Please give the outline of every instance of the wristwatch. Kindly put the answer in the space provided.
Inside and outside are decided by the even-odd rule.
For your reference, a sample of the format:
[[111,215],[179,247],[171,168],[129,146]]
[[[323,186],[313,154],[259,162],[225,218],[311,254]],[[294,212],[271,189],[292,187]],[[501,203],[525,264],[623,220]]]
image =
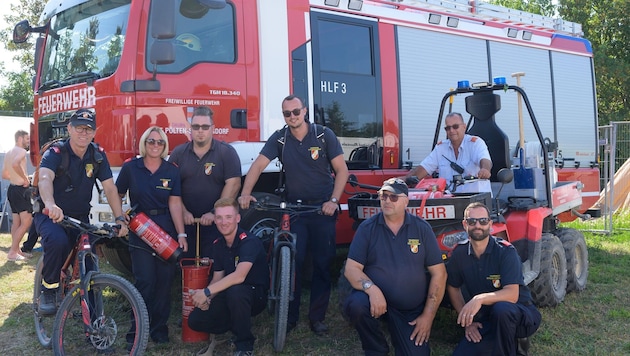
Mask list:
[[207,287],[203,289],[204,293],[207,298],[210,298],[211,296],[211,290],[210,292],[209,287],[208,289]]
[[368,280],[367,281],[363,281],[362,284],[363,291],[365,291],[371,287],[373,286],[373,282]]
[[339,204],[339,200],[338,199],[333,197],[333,198],[330,199],[331,202],[337,204]]

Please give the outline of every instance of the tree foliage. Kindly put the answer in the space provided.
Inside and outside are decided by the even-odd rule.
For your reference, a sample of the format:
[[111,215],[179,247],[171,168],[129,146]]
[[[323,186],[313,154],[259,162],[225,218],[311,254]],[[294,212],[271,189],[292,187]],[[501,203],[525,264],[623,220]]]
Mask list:
[[498,5],[504,6],[509,8],[547,16],[554,16],[556,12],[556,7],[551,0],[490,0],[489,2],[493,4]]
[[0,89],[0,110],[5,111],[32,111],[33,107],[32,103],[33,97],[33,91],[31,87],[31,76],[26,72],[9,72],[5,74],[6,86]]
[[614,121],[630,121],[630,90],[629,92],[630,82],[630,2],[626,0],[560,0],[558,9],[561,16],[568,20],[582,23],[585,36],[592,43],[595,56],[595,69],[597,85],[599,119],[601,125]]

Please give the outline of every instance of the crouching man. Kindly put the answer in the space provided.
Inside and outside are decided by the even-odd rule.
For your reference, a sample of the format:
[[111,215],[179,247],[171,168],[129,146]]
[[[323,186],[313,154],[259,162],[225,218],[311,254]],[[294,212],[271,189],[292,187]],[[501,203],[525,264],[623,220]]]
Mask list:
[[234,198],[221,198],[214,205],[214,222],[222,236],[215,240],[212,255],[214,262],[214,273],[210,284],[206,288],[196,291],[192,298],[195,308],[189,316],[188,325],[192,330],[211,333],[209,346],[197,354],[211,356],[216,343],[214,335],[232,331],[236,348],[234,355],[252,355],[255,338],[251,330],[251,318],[265,309],[267,301],[269,274],[265,251],[260,240],[239,227],[240,217],[238,204]]
[[392,342],[396,355],[430,355],[429,339],[433,320],[444,295],[446,280],[446,272],[436,238],[429,224],[425,221],[407,212],[406,208],[409,202],[407,184],[402,180],[395,177],[385,181],[379,192],[381,212],[363,222],[358,228],[351,244],[345,268],[345,276],[355,290],[349,295],[344,304],[344,310],[359,335],[365,355],[387,355],[389,350],[386,339],[381,330],[381,319],[387,322]]
[[[452,305],[458,313],[457,323],[465,329],[465,335],[455,350],[454,355],[526,355],[529,344],[527,338],[537,330],[541,321],[541,315],[533,303],[529,289],[524,283],[521,268],[521,260],[515,248],[508,242],[490,235],[491,222],[487,207],[480,203],[472,203],[465,209],[463,225],[469,236],[469,242],[456,247],[447,266],[448,275],[447,289]],[[463,286],[472,297],[466,302],[461,291]]]

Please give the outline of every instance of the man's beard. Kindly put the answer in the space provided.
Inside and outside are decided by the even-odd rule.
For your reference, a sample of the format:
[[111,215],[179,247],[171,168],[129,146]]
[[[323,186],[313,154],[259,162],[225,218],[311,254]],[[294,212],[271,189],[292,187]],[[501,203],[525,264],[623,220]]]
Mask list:
[[[474,229],[474,230],[469,231],[469,236],[472,240],[477,241],[481,241],[485,239],[489,236],[489,230],[478,229]],[[480,234],[476,232],[481,232]]]

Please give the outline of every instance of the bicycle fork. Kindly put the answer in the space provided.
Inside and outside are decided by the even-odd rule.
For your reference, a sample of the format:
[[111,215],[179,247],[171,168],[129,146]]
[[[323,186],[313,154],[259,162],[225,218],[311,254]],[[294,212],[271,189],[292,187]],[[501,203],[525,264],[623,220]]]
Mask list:
[[[85,336],[95,335],[97,326],[94,322],[98,320],[103,313],[102,306],[102,300],[100,294],[91,290],[91,283],[93,275],[99,272],[98,259],[92,251],[88,235],[84,234],[80,237],[78,256],[77,260],[79,264],[78,268],[80,277],[78,281],[80,286],[79,290],[81,303],[81,310]],[[88,258],[91,266],[87,264]]]
[[290,248],[291,262],[290,266],[291,270],[290,274],[291,278],[291,282],[289,298],[291,302],[294,298],[295,282],[296,260],[295,256],[296,252],[295,237],[290,231],[280,230],[275,233],[273,240],[273,252],[271,278],[270,299],[274,300],[278,300],[277,289],[277,279],[280,261],[279,257],[281,248],[285,246]]

